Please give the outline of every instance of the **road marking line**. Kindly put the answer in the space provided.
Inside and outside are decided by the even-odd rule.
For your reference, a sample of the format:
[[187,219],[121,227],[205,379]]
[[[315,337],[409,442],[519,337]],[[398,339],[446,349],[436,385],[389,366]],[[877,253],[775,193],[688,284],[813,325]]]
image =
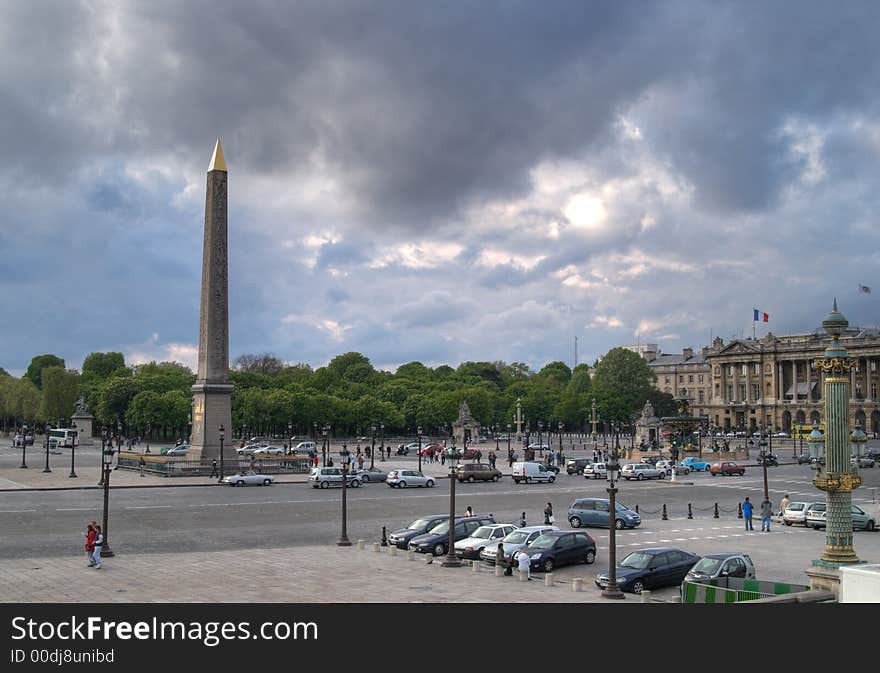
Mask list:
[[0,510],[0,513],[16,513],[31,512],[35,512],[38,510],[32,509],[27,509],[23,510]]
[[90,507],[86,508],[56,508],[55,511],[93,511],[97,508],[93,507]]
[[167,505],[154,505],[150,506],[126,506],[125,509],[143,509],[164,508],[173,508],[173,506]]

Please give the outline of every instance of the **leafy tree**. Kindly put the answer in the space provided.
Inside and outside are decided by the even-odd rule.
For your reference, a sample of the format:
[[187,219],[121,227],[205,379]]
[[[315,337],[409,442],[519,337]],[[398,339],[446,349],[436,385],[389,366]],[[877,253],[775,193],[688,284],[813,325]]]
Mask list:
[[587,408],[589,408],[588,395],[584,393],[577,393],[569,387],[562,395],[553,412],[554,417],[564,423],[567,430],[572,431],[579,429],[584,428],[588,414]]
[[38,389],[42,389],[42,370],[48,367],[65,367],[65,363],[63,359],[57,356],[50,354],[35,356],[31,361],[24,376],[31,381]]
[[5,377],[11,377],[11,376],[4,368],[0,367],[0,378]]
[[101,424],[113,424],[118,419],[126,418],[129,406],[134,398],[142,389],[140,382],[136,378],[128,377],[112,377],[99,392],[96,415]]
[[656,376],[646,361],[639,355],[626,349],[618,347],[611,350],[597,365],[593,386],[600,409],[600,414],[604,420],[625,423],[630,422],[632,415],[653,393]]
[[557,360],[546,365],[539,371],[538,375],[548,381],[554,383],[561,388],[567,386],[572,376],[572,370],[563,362]]
[[112,375],[117,371],[125,368],[125,363],[123,354],[119,352],[92,352],[84,359],[82,369],[82,376],[85,378],[92,378],[105,379]]
[[73,370],[67,370],[61,367],[47,367],[42,370],[42,378],[43,388],[40,409],[40,414],[44,420],[51,422],[58,422],[69,417],[74,411],[74,407],[79,395],[80,374]]
[[339,379],[343,378],[348,369],[356,365],[365,365],[374,370],[368,358],[360,353],[354,352],[349,352],[344,354],[336,356],[328,363],[327,368],[336,374]]
[[280,359],[269,353],[264,353],[260,355],[248,354],[242,355],[235,359],[232,366],[233,369],[240,372],[247,372],[261,374],[271,376],[276,376],[284,369],[285,365]]
[[395,374],[399,378],[408,378],[424,381],[428,381],[433,377],[433,372],[421,362],[413,361],[399,366]]
[[568,384],[568,389],[576,393],[589,393],[592,388],[592,380],[589,373],[590,369],[587,364],[581,363],[572,371],[571,378]]

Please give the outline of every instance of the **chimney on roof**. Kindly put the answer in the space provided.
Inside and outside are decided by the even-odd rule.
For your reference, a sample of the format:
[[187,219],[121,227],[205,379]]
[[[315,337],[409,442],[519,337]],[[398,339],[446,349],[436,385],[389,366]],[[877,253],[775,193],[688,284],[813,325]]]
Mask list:
[[691,348],[684,348],[683,351],[683,359],[687,360],[693,357],[693,349]]

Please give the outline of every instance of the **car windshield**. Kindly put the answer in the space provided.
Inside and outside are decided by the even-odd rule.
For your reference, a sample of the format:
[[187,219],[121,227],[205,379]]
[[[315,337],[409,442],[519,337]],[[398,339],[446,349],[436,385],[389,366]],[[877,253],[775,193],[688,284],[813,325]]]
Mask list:
[[652,559],[652,555],[639,552],[633,552],[628,555],[620,562],[620,566],[624,568],[642,569],[647,568]]
[[556,536],[545,534],[543,534],[536,539],[529,547],[531,549],[546,549],[552,547],[557,539]]
[[625,506],[618,502],[614,504],[616,505],[616,511],[621,512],[625,511],[629,511],[629,509]]
[[449,521],[443,521],[429,530],[430,534],[444,534],[449,532]]
[[703,558],[692,567],[691,572],[713,575],[717,572],[724,561],[723,559]]
[[492,536],[493,528],[486,526],[484,526],[479,528],[473,533],[471,537],[475,538],[484,539],[488,539]]
[[502,542],[506,543],[517,544],[521,544],[525,542],[529,534],[528,532],[515,531],[510,533],[505,537],[503,538]]
[[409,530],[422,530],[426,528],[430,524],[430,520],[424,519],[420,519],[411,523],[407,528]]
[[805,505],[804,503],[791,503],[788,507],[787,509],[794,511],[801,511],[804,509]]

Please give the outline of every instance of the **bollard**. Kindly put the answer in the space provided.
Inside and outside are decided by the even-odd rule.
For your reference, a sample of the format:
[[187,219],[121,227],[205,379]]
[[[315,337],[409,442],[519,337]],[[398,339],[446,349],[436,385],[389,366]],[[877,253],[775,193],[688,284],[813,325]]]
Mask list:
[[650,603],[651,601],[651,591],[649,590],[643,590],[640,595],[641,597],[641,602],[644,603]]
[[519,571],[519,580],[520,582],[524,582],[528,580],[528,572],[526,571]]
[[407,561],[414,561],[416,558],[416,553],[413,551],[408,551]]
[[668,520],[666,504],[663,504],[662,509],[662,515],[661,520],[666,521]]
[[357,542],[357,547],[360,551],[365,549],[365,541],[361,539],[360,538]]
[[545,587],[552,587],[554,582],[553,580],[552,573],[547,573],[544,578]]
[[714,505],[714,511],[713,518],[718,519],[719,517],[719,510],[717,501]]
[[687,518],[689,519],[693,519],[692,508],[692,507],[691,503],[688,503],[688,513]]
[[430,554],[426,554],[425,562],[426,566],[433,563],[433,556],[429,553]]
[[377,543],[373,543],[373,548],[374,552],[380,552],[381,550],[380,543],[376,542]]
[[398,552],[396,545],[393,545],[389,547],[389,552],[392,557],[397,555],[397,550]]
[[737,518],[739,519],[743,519],[742,504],[738,502],[737,507],[738,512],[737,514]]
[[495,567],[495,576],[498,577],[502,577],[503,575],[504,569],[501,564],[496,564]]
[[472,564],[472,573],[475,574],[479,573],[479,563],[475,560]]
[[682,603],[682,598],[680,594],[676,594],[672,596],[671,601],[673,603]]
[[635,507],[635,511],[638,515],[639,513],[639,506],[637,503]]
[[388,546],[388,543],[386,533],[386,528],[384,525],[382,528],[381,546],[386,547],[384,546]]
[[583,585],[583,578],[573,578],[572,583],[572,590],[575,592],[581,592]]

